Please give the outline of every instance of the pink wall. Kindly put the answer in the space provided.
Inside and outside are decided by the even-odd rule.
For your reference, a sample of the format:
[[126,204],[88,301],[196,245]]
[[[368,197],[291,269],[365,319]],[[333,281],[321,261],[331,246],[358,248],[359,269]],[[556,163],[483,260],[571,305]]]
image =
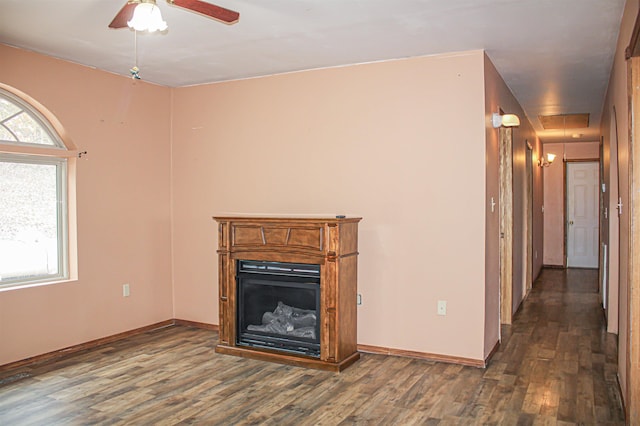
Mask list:
[[[59,284],[0,291],[0,365],[172,318],[170,227],[170,90],[6,46],[0,45],[0,81],[35,98],[60,120],[79,149],[88,151],[88,155],[77,163],[77,195],[79,268],[77,280]],[[123,283],[131,283],[131,297],[122,298]]]
[[[603,109],[603,118],[601,134],[604,138],[605,178],[608,187],[612,188],[619,182],[619,193],[624,206],[629,206],[629,118],[627,84],[627,64],[624,54],[625,49],[629,44],[635,20],[638,14],[639,6],[638,0],[627,0],[622,21],[608,89]],[[610,194],[608,204],[610,214],[609,235],[610,258],[614,263],[610,263],[610,291],[619,295],[617,310],[615,305],[610,302],[608,313],[609,323],[616,321],[619,327],[618,352],[618,374],[623,396],[627,394],[626,367],[628,324],[628,267],[630,225],[629,208],[623,208],[622,215],[616,218],[616,198]],[[615,234],[619,232],[619,250],[615,240]],[[616,267],[618,271],[618,281],[613,281]],[[616,123],[612,120],[615,109]],[[617,169],[614,157],[617,153]],[[620,221],[616,227],[616,220]],[[611,297],[612,303],[616,299]]]
[[[216,226],[210,216],[231,213],[362,215],[360,227],[359,289],[364,301],[358,309],[358,343],[476,359],[484,359],[485,229],[485,159],[484,54],[479,51],[304,72],[178,89],[174,92],[173,160],[175,316],[210,323],[218,323],[217,295]],[[437,300],[448,301],[447,316],[436,316]]]
[[[493,113],[501,109],[506,113],[514,113],[520,117],[521,125],[513,130],[513,170],[514,216],[513,303],[512,310],[515,311],[526,295],[526,258],[528,241],[526,235],[527,206],[526,202],[527,176],[527,141],[532,145],[534,164],[541,148],[532,126],[521,107],[489,59],[485,56],[485,111],[488,121]],[[485,356],[491,350],[499,335],[500,289],[499,277],[500,273],[499,242],[500,237],[499,174],[499,130],[489,125],[486,130],[487,163],[486,180],[486,240],[487,254],[486,259],[485,334]],[[542,233],[541,201],[542,197],[541,173],[538,167],[532,167],[532,210],[533,208],[532,229],[533,257],[532,262],[532,278],[536,277],[541,269]],[[495,211],[491,212],[491,197],[496,202]]]
[[543,145],[545,157],[548,153],[557,155],[555,161],[549,166],[543,168],[544,176],[544,264],[551,266],[564,266],[564,233],[565,165],[563,158],[567,160],[597,160],[599,156],[599,142],[568,142],[566,143],[548,143]]
[[[89,151],[77,168],[79,278],[67,283],[0,292],[0,365],[172,318],[217,324],[217,274],[215,214],[239,213],[361,215],[359,290],[364,299],[359,309],[359,343],[481,360],[485,358],[499,333],[496,281],[485,284],[487,265],[495,269],[495,252],[485,262],[488,199],[496,183],[484,184],[490,175],[495,176],[494,128],[490,127],[488,112],[498,105],[512,111],[521,110],[481,50],[477,51],[304,72],[171,90],[1,45],[0,81],[35,97],[61,121],[79,149]],[[527,123],[515,134],[518,145],[530,137]],[[448,301],[447,316],[436,316],[437,300]],[[122,298],[122,283],[131,283],[131,298]]]

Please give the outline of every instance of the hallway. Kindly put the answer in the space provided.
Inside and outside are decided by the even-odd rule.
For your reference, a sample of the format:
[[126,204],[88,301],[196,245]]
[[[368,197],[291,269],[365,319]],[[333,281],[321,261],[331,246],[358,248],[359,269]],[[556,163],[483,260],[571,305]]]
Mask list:
[[589,269],[543,269],[532,290],[517,313],[512,326],[503,326],[503,341],[488,370],[516,376],[510,403],[515,407],[520,406],[523,413],[537,414],[539,419],[554,420],[582,424],[624,424],[624,419],[616,377],[616,336],[606,332],[603,312],[599,304],[598,287],[598,271]]
[[597,295],[597,270],[553,270],[544,270],[509,328],[505,326],[503,343],[486,369],[408,358],[363,353],[361,360],[339,374],[216,354],[217,332],[181,326],[173,326],[139,334],[50,362],[0,373],[0,424],[15,425],[123,424],[206,424],[335,425],[339,424],[424,425],[512,425],[625,424],[617,388],[615,337],[606,333]]

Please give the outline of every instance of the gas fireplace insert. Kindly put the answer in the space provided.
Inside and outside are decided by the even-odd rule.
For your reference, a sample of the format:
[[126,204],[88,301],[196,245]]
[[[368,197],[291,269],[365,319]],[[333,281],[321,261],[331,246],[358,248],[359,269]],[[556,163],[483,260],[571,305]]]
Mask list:
[[243,260],[238,260],[236,269],[237,295],[237,345],[273,349],[315,357],[320,357],[320,265]]

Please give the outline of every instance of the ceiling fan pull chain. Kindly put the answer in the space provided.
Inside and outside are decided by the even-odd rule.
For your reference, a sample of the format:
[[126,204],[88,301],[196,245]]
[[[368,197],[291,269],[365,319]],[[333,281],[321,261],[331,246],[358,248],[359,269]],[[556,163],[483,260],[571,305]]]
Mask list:
[[137,32],[134,28],[134,66],[133,68],[129,70],[131,74],[132,79],[138,80],[142,78],[139,75],[139,69],[137,65],[138,60],[137,45]]

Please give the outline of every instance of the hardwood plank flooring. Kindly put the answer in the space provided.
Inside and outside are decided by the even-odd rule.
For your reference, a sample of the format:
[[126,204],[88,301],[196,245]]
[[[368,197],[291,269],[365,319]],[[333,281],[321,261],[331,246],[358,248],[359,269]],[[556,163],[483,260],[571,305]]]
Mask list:
[[510,325],[503,328],[502,344],[486,369],[414,359],[364,353],[360,361],[339,374],[216,354],[217,332],[184,326],[175,326],[147,332],[53,361],[5,372],[0,377],[0,425],[163,425],[186,424],[226,425],[262,424],[267,425],[365,425],[374,424],[423,425],[472,425],[481,424],[518,425],[625,424],[616,379],[616,337],[606,333],[598,300],[596,271],[545,269]]

